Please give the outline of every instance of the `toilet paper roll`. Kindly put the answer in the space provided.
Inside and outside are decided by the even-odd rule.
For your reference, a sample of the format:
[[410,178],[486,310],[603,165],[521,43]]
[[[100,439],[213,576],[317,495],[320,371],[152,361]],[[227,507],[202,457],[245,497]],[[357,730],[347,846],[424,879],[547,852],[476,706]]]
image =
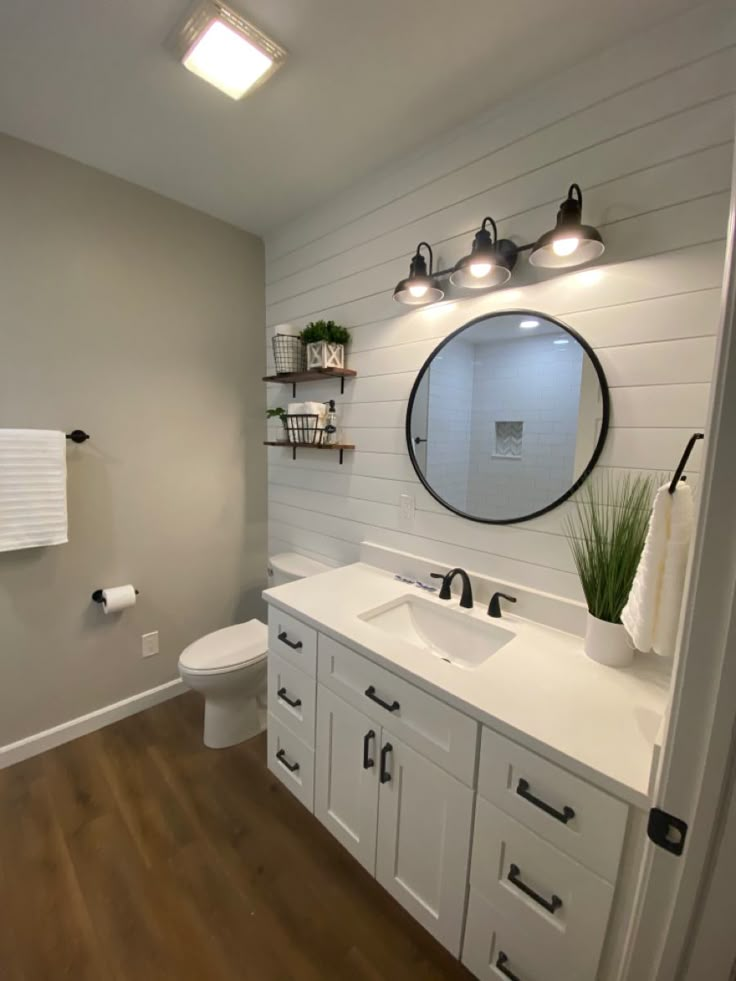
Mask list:
[[104,613],[107,614],[121,611],[135,605],[136,599],[136,592],[134,586],[129,584],[119,586],[106,588],[102,589],[103,605]]

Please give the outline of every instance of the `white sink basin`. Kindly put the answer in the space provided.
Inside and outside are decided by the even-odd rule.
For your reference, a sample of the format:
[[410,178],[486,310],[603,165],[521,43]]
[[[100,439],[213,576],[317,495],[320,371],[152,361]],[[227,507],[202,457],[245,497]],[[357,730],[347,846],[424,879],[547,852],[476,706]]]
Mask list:
[[414,597],[402,597],[389,603],[360,614],[359,618],[390,635],[459,667],[467,669],[477,668],[516,636],[513,632],[490,622],[480,621],[459,608],[443,608],[436,603]]

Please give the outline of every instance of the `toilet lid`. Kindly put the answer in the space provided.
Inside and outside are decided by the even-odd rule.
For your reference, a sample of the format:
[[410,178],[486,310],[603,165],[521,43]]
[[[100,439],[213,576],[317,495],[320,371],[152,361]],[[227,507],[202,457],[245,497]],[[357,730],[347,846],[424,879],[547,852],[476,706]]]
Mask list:
[[179,660],[180,665],[189,670],[206,672],[238,667],[266,658],[268,646],[268,627],[255,618],[247,622],[224,628],[208,634],[189,645],[182,653]]

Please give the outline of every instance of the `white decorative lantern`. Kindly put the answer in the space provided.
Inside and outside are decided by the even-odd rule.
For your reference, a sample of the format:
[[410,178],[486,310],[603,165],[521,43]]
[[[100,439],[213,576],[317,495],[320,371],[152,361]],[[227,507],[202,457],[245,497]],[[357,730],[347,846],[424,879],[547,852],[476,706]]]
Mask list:
[[307,357],[307,370],[342,369],[345,365],[345,345],[326,341],[310,342],[306,345]]

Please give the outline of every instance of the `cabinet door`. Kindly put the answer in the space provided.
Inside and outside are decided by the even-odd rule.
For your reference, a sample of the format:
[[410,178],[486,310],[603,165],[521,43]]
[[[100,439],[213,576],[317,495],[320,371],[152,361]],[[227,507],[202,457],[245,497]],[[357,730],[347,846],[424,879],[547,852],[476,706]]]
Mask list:
[[473,792],[459,781],[397,739],[384,728],[378,762],[380,783],[376,872],[377,879],[433,936],[455,955],[459,956],[466,898],[473,803]]
[[319,684],[316,741],[315,814],[341,843],[371,874],[375,874],[375,862],[378,800],[378,754],[380,746],[380,727],[374,722],[325,687]]

